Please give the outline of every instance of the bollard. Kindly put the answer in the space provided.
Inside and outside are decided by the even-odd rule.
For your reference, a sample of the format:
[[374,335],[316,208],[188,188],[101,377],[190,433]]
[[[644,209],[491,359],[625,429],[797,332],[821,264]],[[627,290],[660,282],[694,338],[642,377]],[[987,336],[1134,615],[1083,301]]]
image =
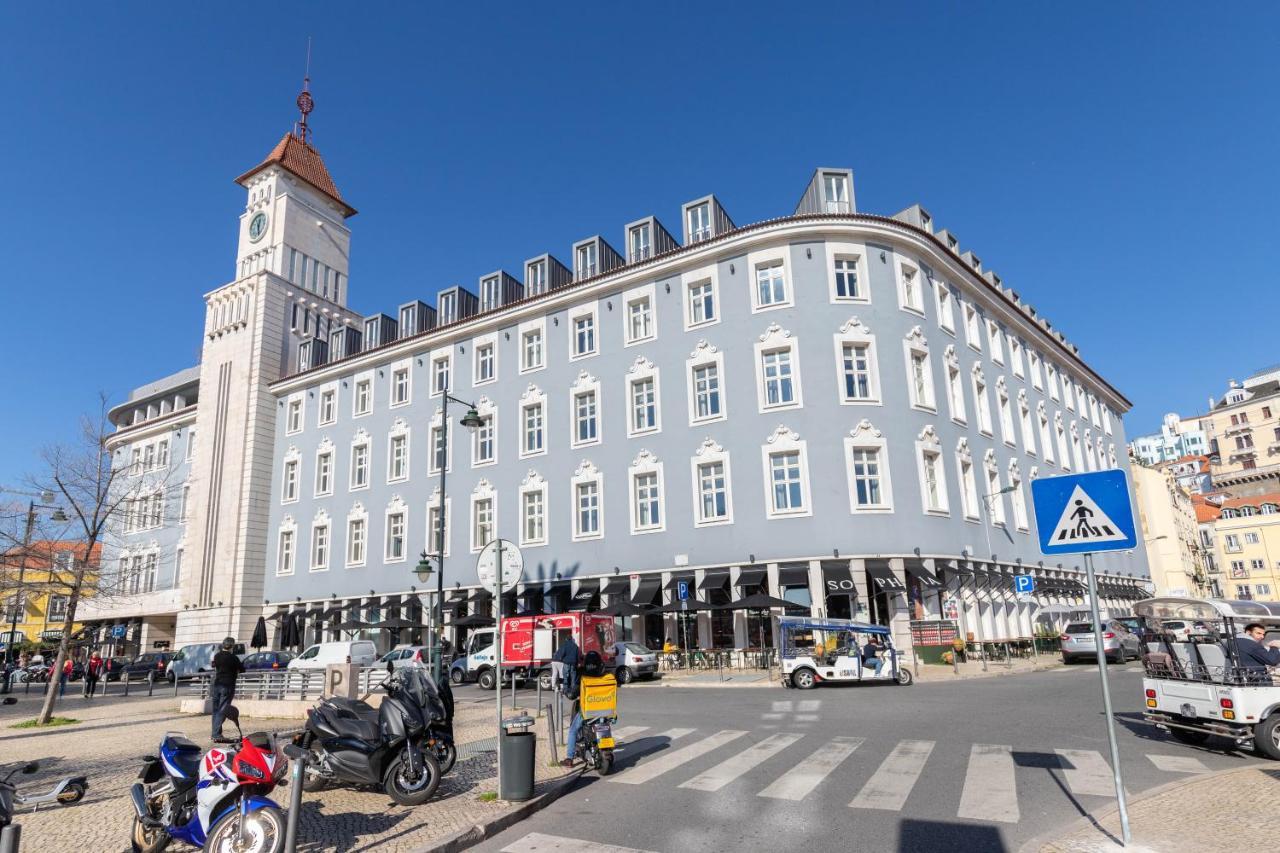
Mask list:
[[124,686],[124,690],[123,695],[127,697],[129,694],[129,674],[126,672],[122,674],[122,679]]
[[148,697],[151,697],[153,694],[155,679],[154,675],[154,671],[148,672]]
[[539,714],[541,714],[543,710],[542,699],[542,693],[541,680],[540,678],[536,680],[536,706],[539,710]]
[[559,764],[557,739],[555,735],[554,710],[553,705],[548,704],[546,708],[548,729],[548,741],[550,745],[553,763]]
[[0,853],[18,853],[19,850],[21,830],[19,825],[15,823],[0,829]]
[[286,819],[286,832],[284,844],[284,853],[295,853],[297,840],[297,830],[301,815],[301,809],[305,763],[308,757],[301,748],[293,744],[289,744],[285,748],[286,755],[292,758],[291,765],[291,776],[290,803]]

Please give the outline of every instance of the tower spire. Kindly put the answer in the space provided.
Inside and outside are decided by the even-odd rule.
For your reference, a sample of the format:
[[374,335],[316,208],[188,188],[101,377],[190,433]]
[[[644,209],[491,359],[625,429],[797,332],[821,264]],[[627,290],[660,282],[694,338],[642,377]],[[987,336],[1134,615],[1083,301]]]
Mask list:
[[309,91],[309,69],[311,50],[311,38],[308,37],[306,60],[304,75],[303,87],[295,102],[300,110],[300,119],[295,125],[294,136],[302,142],[309,145],[311,132],[308,126],[308,117],[314,107],[314,101]]

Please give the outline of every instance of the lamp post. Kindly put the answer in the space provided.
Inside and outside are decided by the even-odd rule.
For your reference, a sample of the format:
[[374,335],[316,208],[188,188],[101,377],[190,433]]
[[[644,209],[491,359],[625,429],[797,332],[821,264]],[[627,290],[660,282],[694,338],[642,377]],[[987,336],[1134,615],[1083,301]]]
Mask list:
[[[10,629],[6,644],[5,663],[10,663],[13,659],[17,624],[21,615],[20,610],[25,610],[25,597],[23,591],[27,558],[34,526],[38,510],[52,510],[51,520],[61,523],[69,520],[61,508],[47,503],[37,503],[34,499],[29,502],[25,523],[24,534],[19,561],[17,587],[12,612]],[[49,491],[44,491],[38,495],[42,501],[52,501],[55,495]],[[12,493],[30,495],[35,493],[22,492],[10,489],[0,489]],[[22,602],[22,607],[18,607],[18,602]]]
[[[446,491],[447,485],[448,441],[449,420],[448,409],[451,401],[467,407],[467,411],[459,423],[473,432],[484,423],[474,404],[452,397],[446,388],[442,393],[441,444],[439,463],[440,473],[440,499],[438,507],[438,526],[435,531],[437,594],[432,613],[432,631],[429,643],[434,679],[439,680],[442,668],[441,651],[437,646],[436,632],[443,627],[443,597],[445,546],[447,539]],[[428,554],[425,550],[414,572],[425,585],[432,571]],[[429,449],[432,454],[438,453],[435,444]]]

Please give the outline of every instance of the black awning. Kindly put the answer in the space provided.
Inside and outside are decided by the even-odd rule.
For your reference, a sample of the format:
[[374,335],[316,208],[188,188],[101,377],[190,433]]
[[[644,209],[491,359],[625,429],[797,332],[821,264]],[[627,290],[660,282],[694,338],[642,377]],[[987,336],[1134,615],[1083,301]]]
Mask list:
[[936,576],[926,567],[922,564],[907,564],[906,571],[917,578],[922,586],[938,588],[943,585]]
[[387,607],[392,606],[399,606],[402,602],[402,596],[398,594],[394,595],[384,596],[382,599],[382,605]]
[[446,604],[462,602],[466,601],[469,596],[469,591],[465,589],[455,588],[449,592],[445,600]]
[[939,574],[940,580],[944,583],[948,583],[954,580],[960,583],[972,575],[972,571],[966,568],[962,568],[956,561],[949,561],[939,568]]
[[630,604],[637,606],[647,606],[653,604],[661,586],[660,578],[642,578],[639,582],[637,589],[631,599]]
[[600,588],[600,581],[597,579],[587,579],[579,582],[578,590],[574,593],[571,601],[573,605],[579,605],[584,606],[590,602],[599,592]]
[[759,585],[764,583],[767,577],[767,570],[758,568],[745,568],[740,571],[737,583],[739,587],[749,587]]
[[846,564],[838,564],[824,565],[822,569],[825,595],[857,594],[857,586],[850,567]]
[[471,591],[468,600],[473,602],[477,601],[492,600],[493,595],[491,591],[485,588],[478,588]]
[[895,576],[891,569],[885,566],[868,566],[867,571],[868,575],[875,583],[877,590],[891,592],[902,591],[906,589],[905,584]]
[[318,605],[314,606],[301,614],[307,618],[313,618],[321,616],[325,614],[325,607]]
[[677,575],[673,575],[671,578],[663,588],[666,590],[676,589],[679,582],[683,581],[687,581],[692,589],[694,582],[694,574],[679,574]]
[[368,596],[363,600],[362,605],[364,607],[379,607],[383,604],[381,596]]
[[709,572],[705,573],[703,579],[698,585],[698,590],[723,590],[728,586],[730,578],[728,569],[723,571]]
[[808,566],[788,566],[779,568],[779,587],[792,586],[804,586],[808,584]]
[[609,578],[608,582],[601,591],[603,594],[610,595],[630,593],[631,581],[629,577],[616,577]]

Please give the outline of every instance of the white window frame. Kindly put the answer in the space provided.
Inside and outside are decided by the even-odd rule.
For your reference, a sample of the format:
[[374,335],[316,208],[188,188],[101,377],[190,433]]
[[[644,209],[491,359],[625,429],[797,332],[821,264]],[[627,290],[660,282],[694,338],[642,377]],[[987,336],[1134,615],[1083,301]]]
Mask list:
[[[344,552],[345,568],[359,568],[367,565],[369,530],[368,514],[360,502],[356,502],[347,516],[347,523]],[[362,524],[361,554],[353,556],[353,544],[356,540],[353,536],[353,525],[356,521]]]
[[[721,313],[720,291],[718,281],[718,265],[714,265],[689,272],[682,273],[680,285],[682,298],[684,326],[686,331],[720,323]],[[710,284],[712,304],[712,315],[699,321],[694,320],[693,315],[692,288],[703,284]]]
[[946,375],[946,394],[950,418],[955,423],[967,425],[967,412],[964,393],[964,384],[961,378],[961,368],[957,353],[954,345],[948,345],[944,352],[944,368]]
[[[918,482],[921,499],[922,512],[926,515],[939,516],[949,516],[950,512],[944,461],[941,443],[933,426],[927,424],[917,437],[915,442]],[[926,469],[930,465],[925,456],[932,456],[939,504],[934,505],[930,503]]]
[[[656,340],[658,333],[656,288],[653,283],[624,292],[622,300],[622,317],[624,346],[632,346]],[[648,334],[637,336],[632,336],[631,321],[632,306],[647,302],[648,310]]]
[[983,497],[983,503],[987,513],[987,521],[991,526],[1003,528],[1007,527],[1007,518],[1004,505],[1004,495],[999,493],[1002,488],[999,469],[994,450],[989,448],[984,452],[984,481],[986,488],[986,493]]
[[[530,384],[520,398],[519,403],[519,420],[518,427],[519,445],[518,458],[523,459],[545,455],[548,449],[549,441],[549,412],[547,402],[547,395],[535,385]],[[527,450],[526,411],[536,406],[541,406],[541,447],[535,450]]]
[[[603,475],[590,460],[583,460],[576,468],[570,481],[571,540],[576,542],[602,539],[604,535],[604,524],[605,520],[604,509]],[[597,529],[593,532],[583,533],[580,528],[578,499],[579,485],[593,483],[596,487],[596,511]]]
[[1072,420],[1068,428],[1070,445],[1072,452],[1072,460],[1074,464],[1073,470],[1080,472],[1087,471],[1085,459],[1081,444],[1081,439],[1077,423]]
[[[321,387],[318,392],[317,422],[319,426],[328,426],[336,423],[337,417],[338,393],[338,387],[336,383],[331,383]],[[328,408],[328,415],[326,418],[326,408]],[[329,399],[326,405],[326,398]]]
[[1056,440],[1060,466],[1065,470],[1073,470],[1071,466],[1071,460],[1067,438],[1065,425],[1060,411],[1054,413],[1054,432]]
[[[852,406],[881,405],[883,401],[876,338],[857,316],[851,316],[849,320],[842,324],[833,338],[836,362],[837,394],[841,405]],[[865,346],[867,351],[869,394],[866,398],[852,398],[847,395],[844,350],[845,346]]]
[[981,317],[976,305],[972,302],[963,301],[962,313],[964,324],[966,344],[976,352],[982,352],[981,329]]
[[934,287],[935,307],[937,315],[939,328],[951,335],[955,335],[955,306],[958,296],[947,283],[941,280],[934,280]]
[[[630,532],[634,535],[640,535],[666,531],[667,509],[665,498],[665,487],[663,473],[663,463],[647,449],[641,449],[635,459],[630,463],[628,471],[630,522]],[[638,517],[639,504],[637,492],[638,480],[642,476],[654,476],[657,491],[656,500],[659,518],[658,523],[641,526]]]
[[[569,389],[570,446],[575,449],[597,445],[603,441],[603,418],[601,385],[597,378],[585,371],[581,371]],[[578,426],[578,397],[587,394],[594,394],[594,402],[595,437],[584,440],[579,439]]]
[[1056,459],[1051,422],[1044,401],[1042,400],[1037,402],[1036,415],[1039,429],[1040,441],[1044,459],[1047,463],[1054,464]]
[[499,457],[499,415],[497,405],[486,396],[479,399],[476,404],[476,413],[488,424],[490,435],[490,441],[492,448],[492,455],[487,459],[480,459],[479,455],[481,432],[481,428],[477,428],[471,435],[471,466],[475,468],[496,465]]
[[[320,497],[331,496],[334,490],[334,486],[336,466],[335,462],[336,458],[335,448],[331,440],[326,437],[317,447],[315,453],[315,469],[313,481],[313,497]],[[321,482],[322,460],[327,457],[328,461],[328,480],[327,487]]]
[[1039,354],[1034,350],[1027,346],[1028,364],[1031,382],[1034,389],[1039,391],[1043,391],[1043,382],[1041,370],[1041,360]]
[[[777,323],[771,323],[764,333],[759,336],[754,346],[754,360],[758,408],[760,413],[803,408],[800,356],[798,346],[798,340],[790,331],[782,329]],[[763,358],[766,353],[778,352],[783,350],[789,350],[793,397],[792,401],[772,404],[768,402],[763,363]]]
[[1060,396],[1057,378],[1057,368],[1050,362],[1046,360],[1044,361],[1046,381],[1049,397],[1055,402],[1060,402]]
[[[807,441],[800,439],[799,435],[784,425],[780,425],[767,439],[761,449],[761,453],[766,517],[771,520],[798,517],[809,517],[813,514],[807,453]],[[772,477],[772,457],[794,452],[798,454],[800,484],[802,507],[799,509],[775,510]]]
[[[685,363],[686,391],[687,389],[688,422],[690,426],[711,423],[725,420],[728,416],[725,388],[725,377],[724,354],[720,349],[703,339],[698,341]],[[716,392],[719,410],[717,413],[699,417],[695,370],[714,366],[716,373]]]
[[[373,371],[357,374],[352,380],[352,418],[369,416],[374,409],[376,394]],[[359,408],[362,386],[366,391],[365,409]]]
[[[282,471],[280,504],[290,504],[298,502],[300,491],[301,467],[300,463],[301,455],[296,447],[290,446],[282,461]],[[146,527],[145,522],[141,527]]]
[[[298,560],[297,550],[298,544],[297,527],[291,515],[286,514],[277,530],[276,571],[276,576],[291,576],[295,573]],[[289,560],[285,560],[284,546],[286,534],[289,538]],[[287,571],[285,567],[287,561]]]
[[959,441],[955,456],[959,489],[960,489],[962,513],[965,520],[977,523],[981,522],[981,501],[977,486],[973,460],[967,437],[962,437]]
[[476,536],[479,518],[477,514],[479,502],[489,500],[491,515],[490,523],[492,537],[496,538],[498,527],[498,503],[496,490],[487,479],[481,479],[473,490],[470,499],[469,526],[469,534],[470,552],[479,553],[488,542],[481,543]]
[[[521,547],[535,547],[546,546],[549,541],[549,492],[548,485],[544,478],[534,470],[530,470],[521,482],[518,491],[519,543]],[[528,519],[526,497],[534,494],[540,495],[541,501],[541,537],[528,537]]]
[[1007,336],[1008,338],[1010,357],[1010,365],[1012,372],[1015,377],[1020,379],[1024,378],[1023,345],[1020,338],[1011,333]]
[[[401,408],[412,404],[412,392],[413,372],[411,359],[405,359],[388,365],[389,385],[389,408]],[[398,379],[401,375],[404,380],[404,398],[397,401],[397,391]]]
[[442,409],[437,409],[433,414],[427,429],[427,470],[429,475],[437,475],[441,472],[437,460],[436,435],[441,434],[444,439],[444,467],[445,473],[453,472],[452,457],[452,451],[455,429],[451,428],[445,434]]
[[[522,323],[518,326],[519,339],[519,374],[526,374],[544,369],[547,361],[547,346],[546,323],[545,317]],[[533,332],[538,334],[538,350],[540,358],[537,364],[530,364],[527,358],[528,352],[527,348],[528,338]]]
[[1035,429],[1029,401],[1025,388],[1019,388],[1017,397],[1018,401],[1019,417],[1022,439],[1025,453],[1031,456],[1037,456]]
[[[327,512],[322,509],[317,512],[311,526],[311,534],[308,545],[308,560],[309,572],[324,572],[329,570],[332,557],[332,526]],[[324,529],[324,562],[317,561],[317,534],[320,529]]]
[[993,427],[987,386],[981,363],[975,362],[971,370],[971,390],[975,401],[975,405],[977,425],[980,433],[989,437],[993,436]]
[[[870,278],[867,263],[867,251],[864,244],[844,241],[826,241],[825,247],[826,268],[828,277],[829,303],[871,304]],[[835,265],[837,261],[853,262],[857,285],[858,296],[842,296],[838,294]]]
[[1004,365],[1004,358],[1002,341],[1003,335],[998,322],[987,317],[986,322],[987,338],[989,349],[989,356],[993,362],[1000,365]]
[[[435,348],[431,353],[428,360],[429,374],[428,378],[430,391],[429,398],[439,398],[443,393],[447,393],[453,389],[452,377],[454,362],[453,355],[450,347]],[[445,384],[444,388],[437,388],[438,367],[442,362],[444,366],[443,376]]]
[[1017,460],[1013,458],[1007,466],[1007,474],[1009,485],[1013,486],[1013,490],[1010,494],[1013,513],[1013,517],[1015,529],[1023,533],[1029,532],[1029,517],[1023,484]]
[[[928,343],[919,325],[912,328],[905,337],[903,343],[904,361],[906,372],[906,381],[910,406],[915,409],[932,413],[937,413],[936,396],[934,387]],[[923,356],[923,393],[924,399],[920,399],[921,391],[917,389],[914,380],[913,356]]]
[[[691,459],[692,490],[694,509],[694,526],[698,528],[733,524],[733,510],[732,479],[729,452],[711,438],[707,438],[699,445]],[[725,505],[725,516],[704,516],[701,484],[701,467],[719,463],[723,469]]]
[[[410,552],[409,539],[409,516],[407,506],[399,496],[393,496],[384,513],[384,542],[383,559],[384,563],[402,563],[406,561]],[[391,550],[392,540],[392,518],[397,515],[401,516],[401,553],[398,557],[393,555]]]
[[[662,431],[662,413],[659,369],[647,357],[639,356],[627,370],[624,387],[625,393],[627,425],[627,436],[631,438],[658,433]],[[635,419],[635,410],[633,396],[634,388],[638,383],[652,381],[653,387],[653,425],[637,427]]]
[[[348,491],[355,491],[369,489],[371,480],[371,467],[372,443],[369,434],[361,428],[353,437],[350,447],[348,471]],[[357,469],[356,462],[356,447],[363,447],[365,451],[364,483],[357,486],[355,474]]]
[[[598,302],[571,308],[567,315],[567,323],[569,339],[569,361],[575,361],[592,357],[598,354],[600,349],[600,332],[598,312]],[[577,325],[578,321],[587,317],[591,318],[591,349],[579,352]]]
[[[435,551],[434,533],[432,526],[433,515],[441,511],[440,490],[437,485],[426,503],[425,524],[425,541],[423,550],[431,556],[442,556]],[[444,557],[450,556],[449,541],[452,535],[451,517],[450,517],[452,498],[445,498],[443,509],[444,534],[441,548]]]
[[[844,465],[847,479],[848,493],[851,514],[856,515],[892,513],[894,509],[887,444],[880,430],[876,429],[868,419],[863,419],[843,438],[844,452]],[[880,502],[873,504],[861,505],[857,499],[857,479],[854,471],[853,456],[856,451],[875,451],[880,493]]]
[[[473,368],[473,386],[480,386],[496,382],[498,378],[498,355],[499,349],[496,334],[478,337],[472,340]],[[491,374],[489,378],[481,378],[481,353],[487,347],[491,354]]]
[[[386,467],[386,483],[404,482],[408,480],[411,468],[410,455],[410,430],[407,422],[402,418],[397,418],[393,423],[388,435]],[[393,469],[394,454],[393,450],[397,439],[403,439],[403,447],[404,451],[402,471],[399,476],[395,476]]]
[[[924,317],[924,291],[926,278],[920,264],[895,254],[895,277],[898,295],[898,302],[900,309]],[[914,299],[910,298],[914,293]]]
[[[746,267],[752,309],[752,314],[794,306],[794,287],[789,266],[789,248],[783,247],[748,252]],[[783,288],[783,299],[762,305],[758,288],[758,272],[761,268],[777,266],[781,265]]]
[[[295,435],[302,432],[305,427],[305,402],[303,393],[298,393],[288,396],[285,406],[286,435]],[[149,452],[151,448],[149,444],[147,448]],[[154,466],[148,465],[148,469]]]

